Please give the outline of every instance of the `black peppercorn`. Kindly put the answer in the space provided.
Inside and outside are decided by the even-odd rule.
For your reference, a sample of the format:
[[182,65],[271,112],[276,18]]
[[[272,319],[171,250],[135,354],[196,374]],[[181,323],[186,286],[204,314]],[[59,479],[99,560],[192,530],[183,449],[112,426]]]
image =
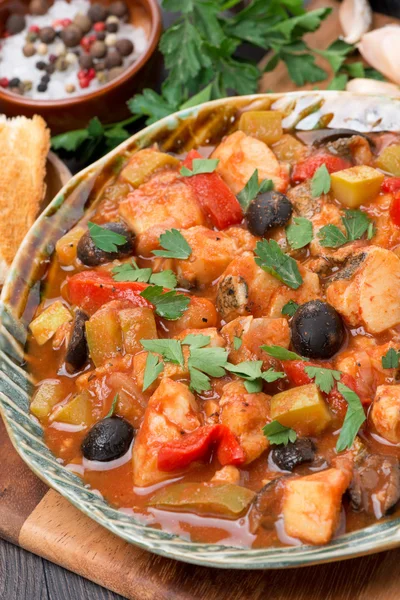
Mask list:
[[21,82],[19,78],[12,78],[9,82],[9,84],[8,84],[10,88],[17,87],[19,86]]
[[50,75],[54,73],[55,71],[55,66],[54,64],[50,64],[46,66],[45,71]]
[[114,22],[108,22],[110,23],[106,23],[106,28],[107,32],[114,33],[115,33],[118,31],[119,27],[118,23]]
[[29,5],[29,12],[34,15],[45,15],[49,8],[49,3],[45,0],[32,0]]
[[79,64],[82,69],[87,70],[93,67],[93,60],[91,56],[88,54],[82,54],[79,59]]
[[106,37],[106,32],[104,31],[100,31],[96,33],[96,39],[99,41],[104,41]]
[[121,66],[123,62],[122,58],[119,52],[114,48],[110,48],[107,53],[107,55],[105,59],[105,65],[107,69],[112,69],[110,68]]
[[13,34],[11,35],[16,34],[20,32],[25,28],[26,22],[25,18],[23,15],[17,14],[13,14],[8,17],[8,18],[6,22],[6,29],[8,33]]
[[47,90],[48,86],[47,83],[41,82],[37,87],[37,91],[42,92],[48,91]]
[[87,14],[90,19],[95,23],[97,22],[101,22],[105,21],[108,15],[108,10],[102,5],[98,3],[93,3],[89,9]]
[[35,66],[39,70],[45,70],[47,66],[45,62],[43,61],[38,61]]
[[48,74],[41,76],[41,82],[44,83],[48,84],[50,82],[50,78],[49,74]]

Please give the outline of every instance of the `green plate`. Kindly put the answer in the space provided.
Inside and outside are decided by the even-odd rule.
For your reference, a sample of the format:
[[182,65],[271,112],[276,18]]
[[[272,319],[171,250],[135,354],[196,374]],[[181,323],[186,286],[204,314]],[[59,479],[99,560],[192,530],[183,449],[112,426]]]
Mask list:
[[52,255],[56,241],[82,217],[91,205],[92,197],[102,184],[100,174],[103,169],[118,171],[130,151],[158,142],[163,149],[178,152],[216,141],[233,129],[237,118],[244,109],[265,109],[271,106],[285,113],[284,127],[308,131],[320,127],[348,128],[366,132],[387,130],[400,132],[400,100],[380,96],[364,96],[341,92],[295,92],[287,94],[265,94],[219,100],[184,110],[161,120],[140,132],[98,161],[72,178],[37,220],[25,238],[15,258],[1,296],[0,367],[0,410],[13,444],[22,458],[45,483],[56,490],[87,515],[120,537],[151,552],[186,562],[221,568],[256,569],[295,567],[343,559],[379,551],[400,545],[400,518],[386,520],[364,529],[338,537],[328,545],[316,547],[307,545],[277,548],[247,549],[214,544],[192,543],[186,539],[151,528],[132,516],[114,509],[58,461],[43,442],[43,431],[35,418],[29,414],[29,402],[33,387],[32,379],[26,370],[24,351],[28,325],[41,296],[41,262]]

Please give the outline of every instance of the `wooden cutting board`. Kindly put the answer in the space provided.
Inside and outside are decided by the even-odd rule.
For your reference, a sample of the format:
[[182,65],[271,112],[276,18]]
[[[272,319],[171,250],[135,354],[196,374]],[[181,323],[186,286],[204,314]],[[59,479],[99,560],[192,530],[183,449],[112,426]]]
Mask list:
[[[188,565],[153,555],[124,542],[81,513],[54,491],[47,488],[22,461],[13,448],[0,418],[0,536],[18,545],[79,574],[132,600],[263,600],[267,598],[273,600],[398,600],[400,596],[400,549],[339,563],[286,571],[226,571]],[[309,44],[323,49],[340,34],[337,16],[337,2],[312,2],[310,7],[333,6],[334,13],[319,31],[309,36]],[[294,89],[281,65],[273,73],[265,75],[262,85],[262,90],[285,91]],[[375,21],[380,25],[392,20],[377,14]]]

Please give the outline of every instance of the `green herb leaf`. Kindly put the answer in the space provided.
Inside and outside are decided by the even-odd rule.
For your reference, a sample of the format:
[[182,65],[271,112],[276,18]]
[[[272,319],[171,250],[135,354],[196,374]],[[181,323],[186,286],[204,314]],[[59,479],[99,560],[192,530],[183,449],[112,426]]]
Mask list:
[[345,235],[337,226],[330,224],[323,227],[318,231],[318,236],[321,240],[321,245],[325,247],[330,247],[337,248],[348,242],[360,239],[367,231],[372,238],[373,232],[373,224],[365,213],[359,210],[346,210],[345,215],[341,218],[346,231]]
[[122,235],[107,229],[89,221],[88,226],[90,236],[95,246],[101,250],[112,253],[118,251],[117,247],[123,245],[127,243],[126,237]]
[[258,393],[262,391],[263,387],[263,383],[261,378],[256,378],[258,379],[246,380],[244,382],[244,386],[247,392],[250,393]]
[[263,432],[271,444],[275,444],[277,445],[282,444],[286,445],[290,442],[295,442],[297,438],[296,432],[292,429],[280,424],[278,421],[275,420],[270,423],[264,426]]
[[273,189],[274,185],[272,180],[263,180],[259,185],[259,180],[258,169],[255,169],[253,173],[247,182],[244,188],[237,194],[237,198],[244,212],[246,212],[247,209],[252,200],[259,194],[264,193]]
[[275,240],[263,240],[257,243],[255,252],[256,256],[255,261],[258,266],[278,279],[292,289],[297,289],[303,282],[297,263],[293,258],[285,254],[280,248],[278,244]]
[[183,177],[191,177],[195,175],[214,172],[219,162],[219,159],[209,159],[195,158],[192,162],[192,170],[188,169],[185,165],[181,168],[180,173]]
[[315,380],[315,383],[320,390],[325,393],[329,393],[333,388],[335,384],[335,381],[339,381],[341,377],[341,372],[336,370],[317,367],[311,366],[307,366],[303,369],[310,378]]
[[335,90],[340,91],[345,90],[349,79],[348,75],[344,73],[341,73],[334,76],[331,81],[327,87],[328,90]]
[[193,367],[213,377],[223,377],[225,374],[225,368],[227,361],[228,351],[219,347],[215,347],[201,348],[192,346],[190,350],[190,356],[188,362],[189,367]]
[[268,383],[271,383],[286,377],[286,374],[283,372],[278,372],[271,368],[261,373],[261,377]]
[[177,279],[175,273],[171,270],[166,270],[157,273],[153,273],[150,277],[150,283],[158,286],[162,286],[163,288],[172,289],[176,287],[177,283]]
[[119,397],[119,395],[118,393],[114,396],[111,407],[105,418],[111,417],[114,414]]
[[337,452],[341,452],[346,449],[351,447],[358,432],[360,427],[366,419],[365,413],[360,399],[356,393],[345,385],[339,382],[337,388],[339,392],[347,402],[348,406],[345,418],[336,447]]
[[191,390],[197,393],[202,393],[203,391],[207,391],[211,389],[211,386],[209,377],[194,367],[190,367],[189,370],[190,380],[190,384],[189,386]]
[[284,305],[281,311],[282,314],[291,317],[294,315],[297,310],[299,306],[300,305],[291,299]]
[[68,132],[60,134],[51,138],[51,145],[54,150],[58,150],[62,149],[67,151],[72,152],[78,149],[89,137],[89,133],[87,129],[79,129]]
[[273,357],[279,360],[297,360],[306,361],[307,359],[302,357],[299,355],[282,347],[275,345],[268,346],[266,345],[259,347],[268,354]]
[[185,238],[177,229],[173,229],[167,231],[160,236],[159,242],[163,250],[153,250],[154,255],[167,258],[186,259],[192,254],[192,250]]
[[323,164],[316,170],[311,180],[311,193],[313,197],[318,197],[329,192],[331,185],[331,180],[330,175],[327,168],[325,164]]
[[157,285],[148,287],[139,294],[155,306],[155,313],[159,316],[168,320],[176,320],[180,318],[188,307],[190,303],[190,298],[182,294],[178,294],[177,292],[172,290],[164,293],[162,287]]
[[369,218],[366,214],[359,210],[346,210],[345,215],[342,219],[342,221],[346,229],[349,241],[352,241],[360,239],[368,229],[370,222]]
[[161,354],[165,361],[170,362],[174,364],[179,364],[182,368],[184,365],[184,361],[181,344],[179,340],[171,339],[161,339],[149,340],[141,339],[140,342],[145,350],[154,353]]
[[320,240],[321,246],[326,247],[333,248],[337,248],[348,242],[348,238],[336,225],[330,224],[323,227],[319,230],[317,235]]
[[158,377],[162,372],[164,368],[164,364],[159,359],[159,357],[149,352],[146,359],[146,363],[145,367],[143,383],[143,391],[145,391]]
[[292,222],[286,229],[286,234],[288,242],[292,249],[294,250],[302,248],[307,245],[312,241],[313,237],[313,231],[312,222],[307,219],[303,217],[294,217]]
[[239,350],[243,343],[241,338],[236,336],[234,336],[233,340],[233,344],[234,350]]
[[189,334],[183,339],[182,344],[197,348],[201,348],[206,346],[209,345],[210,341],[211,341],[211,337],[200,334]]
[[253,380],[261,377],[261,368],[264,362],[260,360],[258,361],[244,361],[236,365],[229,363],[224,367],[231,372],[246,380]]
[[382,367],[385,369],[398,368],[399,366],[399,361],[400,353],[393,348],[390,348],[386,353],[386,354],[382,356],[381,363],[382,361]]
[[126,281],[131,282],[139,282],[148,283],[152,274],[152,268],[145,268],[141,269],[137,266],[136,262],[132,259],[131,263],[125,263],[117,266],[112,269],[113,278],[115,281],[122,282]]

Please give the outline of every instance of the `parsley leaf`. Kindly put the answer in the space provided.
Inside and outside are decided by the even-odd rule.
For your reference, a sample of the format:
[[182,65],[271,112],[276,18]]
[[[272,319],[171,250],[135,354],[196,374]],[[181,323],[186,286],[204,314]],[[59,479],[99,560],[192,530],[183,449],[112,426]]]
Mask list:
[[348,242],[358,240],[368,231],[368,236],[373,236],[373,228],[371,231],[371,225],[373,225],[368,216],[360,210],[346,210],[345,215],[341,218],[346,231],[345,235],[337,226],[330,224],[321,228],[318,233],[318,237],[321,239],[321,245],[325,247],[331,247],[336,248]]
[[158,285],[148,287],[139,294],[155,306],[155,313],[159,316],[168,320],[175,320],[179,319],[190,304],[190,298],[173,290],[164,293],[162,287]]
[[294,217],[292,222],[286,229],[286,234],[288,242],[292,249],[294,250],[302,248],[307,245],[312,241],[313,235],[313,229],[311,221],[303,217]]
[[303,282],[297,263],[293,258],[285,254],[280,248],[278,244],[275,240],[263,240],[257,243],[255,252],[256,256],[255,261],[258,266],[278,279],[292,289],[297,289]]
[[118,282],[122,282],[126,281],[131,282],[141,282],[148,283],[152,274],[152,268],[145,268],[141,269],[137,266],[136,262],[132,259],[131,263],[125,263],[117,266],[112,269],[113,279]]
[[194,392],[199,393],[210,390],[211,388],[210,380],[208,376],[200,371],[196,367],[191,366],[189,367],[190,383],[190,389]]
[[177,284],[177,280],[176,276],[172,270],[167,270],[157,273],[153,273],[151,268],[139,268],[133,258],[131,263],[125,263],[117,266],[112,269],[113,279],[119,282],[125,282],[123,281],[149,283],[169,289],[175,288]]
[[158,377],[162,372],[164,368],[164,364],[160,361],[158,356],[149,352],[147,356],[144,374],[143,385],[142,391],[145,391]]
[[268,346],[264,345],[260,348],[271,356],[279,360],[297,360],[306,361],[307,359],[302,357],[299,355],[282,347],[275,345]]
[[211,337],[200,334],[188,334],[186,336],[182,342],[182,344],[186,345],[190,345],[192,347],[201,348],[206,346],[210,343]]
[[342,383],[338,382],[337,387],[339,392],[347,402],[348,406],[344,422],[336,446],[337,452],[340,452],[352,446],[360,427],[366,419],[365,413],[359,397],[355,392]]
[[360,239],[367,230],[370,224],[370,220],[366,214],[359,210],[346,210],[345,216],[341,218],[345,227],[349,240],[352,241]]
[[225,373],[224,367],[226,366],[228,353],[225,349],[218,347],[200,348],[191,346],[190,351],[190,355],[188,363],[189,367],[194,367],[212,377],[223,377]]
[[195,158],[192,162],[192,170],[191,170],[185,166],[181,167],[180,174],[184,177],[191,177],[195,175],[214,172],[219,162],[219,159],[209,159]]
[[270,383],[286,376],[283,372],[275,372],[272,368],[265,372],[260,371],[264,361],[259,361],[244,361],[236,365],[229,363],[225,366],[226,370],[230,371],[245,380],[244,384],[246,389],[249,393],[256,393],[262,391],[262,379]]
[[161,354],[165,361],[170,362],[174,364],[179,364],[182,368],[184,365],[184,361],[181,344],[179,340],[173,339],[159,339],[149,340],[141,339],[140,342],[146,351]]
[[311,193],[313,197],[318,197],[329,192],[331,185],[331,180],[330,175],[327,168],[325,164],[323,164],[316,170],[311,180]]
[[239,350],[243,343],[241,338],[236,336],[234,336],[233,340],[233,344],[234,350]]
[[157,273],[153,273],[150,277],[150,283],[158,286],[162,286],[163,288],[172,289],[176,287],[177,283],[177,279],[175,273],[171,270],[166,270]]
[[109,412],[107,413],[105,418],[111,417],[114,414],[119,397],[119,396],[118,392],[114,397]]
[[398,368],[399,366],[399,361],[400,353],[393,348],[390,348],[382,358],[381,360],[382,364],[382,367],[386,369],[394,368]]
[[323,368],[319,367],[310,366],[306,366],[304,370],[308,376],[312,379],[314,379],[317,386],[322,392],[329,393],[332,389],[334,387],[335,381],[339,381],[341,377],[341,372],[336,370]]
[[297,310],[299,306],[300,305],[291,299],[283,306],[281,312],[284,315],[288,315],[290,318],[294,315]]
[[317,235],[320,240],[321,246],[326,247],[333,248],[337,248],[348,242],[348,238],[336,225],[330,224],[323,227],[319,230]]
[[185,238],[177,229],[171,229],[160,235],[159,241],[163,250],[153,250],[154,255],[167,258],[186,259],[192,254],[192,250]]
[[295,442],[297,438],[297,434],[293,429],[286,427],[275,420],[268,424],[263,427],[263,432],[271,444],[282,444],[286,445],[290,442]]
[[127,243],[126,237],[122,235],[93,223],[89,221],[88,226],[90,236],[95,246],[101,250],[105,252],[118,252],[118,247]]
[[244,188],[237,194],[237,198],[244,212],[246,211],[251,201],[259,194],[264,193],[273,189],[274,185],[272,180],[263,180],[260,185],[259,182],[258,169],[255,169],[253,173],[247,182]]

